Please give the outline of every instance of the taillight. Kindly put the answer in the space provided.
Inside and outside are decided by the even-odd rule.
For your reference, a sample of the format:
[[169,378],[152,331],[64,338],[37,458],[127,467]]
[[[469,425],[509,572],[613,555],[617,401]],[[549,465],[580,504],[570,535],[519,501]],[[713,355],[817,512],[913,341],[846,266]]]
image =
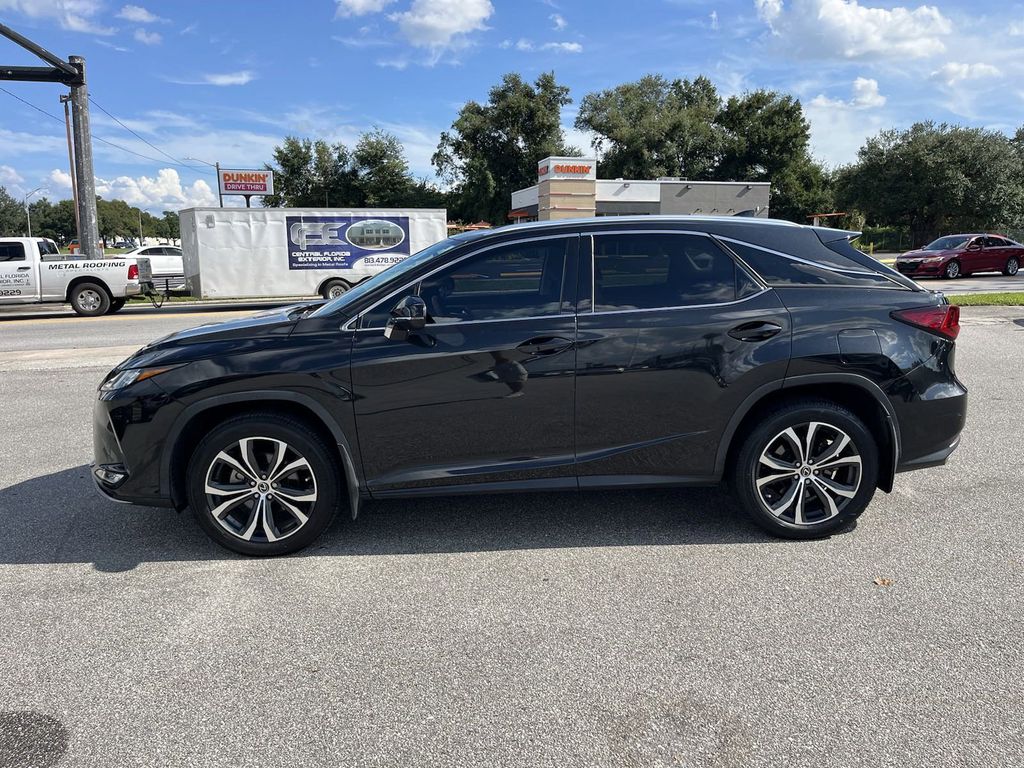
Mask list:
[[128,280],[135,280],[139,278],[139,269],[137,264],[130,264],[128,270]]
[[890,314],[893,318],[922,329],[933,332],[951,340],[956,338],[960,330],[960,308],[955,305],[940,305],[942,306],[923,307],[894,311]]

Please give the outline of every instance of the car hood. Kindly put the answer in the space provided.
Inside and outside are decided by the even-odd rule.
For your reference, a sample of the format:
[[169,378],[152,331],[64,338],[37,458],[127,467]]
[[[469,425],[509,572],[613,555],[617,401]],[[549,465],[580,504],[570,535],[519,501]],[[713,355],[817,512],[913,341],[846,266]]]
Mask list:
[[948,249],[936,251],[929,251],[921,249],[900,254],[898,258],[906,259],[943,257],[954,254],[958,251]]
[[291,305],[225,321],[205,324],[173,333],[151,342],[117,367],[147,367],[157,365],[182,363],[217,355],[232,354],[264,346],[289,335],[305,309],[322,304],[322,300]]

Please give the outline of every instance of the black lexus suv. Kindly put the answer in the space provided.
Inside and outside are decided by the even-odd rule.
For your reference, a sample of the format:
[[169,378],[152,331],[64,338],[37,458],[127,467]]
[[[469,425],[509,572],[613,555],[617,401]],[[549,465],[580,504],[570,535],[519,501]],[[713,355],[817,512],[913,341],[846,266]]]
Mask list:
[[771,534],[794,538],[821,537],[849,525],[866,507],[877,488],[890,492],[897,472],[943,464],[957,445],[966,414],[966,391],[952,370],[959,309],[852,247],[857,233],[748,218],[643,216],[538,222],[455,236],[435,244],[327,302],[317,301],[176,333],[144,347],[105,376],[94,411],[95,481],[103,493],[119,501],[192,510],[205,532],[227,548],[253,556],[299,551],[319,536],[345,504],[354,517],[363,499],[484,492],[704,485],[727,479],[752,520]]

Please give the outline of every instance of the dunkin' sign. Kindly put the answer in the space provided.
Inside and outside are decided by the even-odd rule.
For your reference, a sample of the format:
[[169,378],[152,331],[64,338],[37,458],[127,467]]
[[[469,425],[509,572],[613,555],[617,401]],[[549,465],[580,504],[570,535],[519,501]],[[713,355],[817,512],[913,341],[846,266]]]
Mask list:
[[596,179],[596,158],[558,157],[548,157],[538,163],[538,181],[549,179]]
[[219,174],[220,194],[251,195],[272,195],[274,191],[273,186],[273,171],[264,170],[220,169]]

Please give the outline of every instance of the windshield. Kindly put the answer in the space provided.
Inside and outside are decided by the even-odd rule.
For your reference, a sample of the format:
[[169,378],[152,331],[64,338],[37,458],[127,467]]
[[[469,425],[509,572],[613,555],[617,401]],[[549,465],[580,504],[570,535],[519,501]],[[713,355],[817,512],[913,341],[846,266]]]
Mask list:
[[957,235],[940,237],[923,248],[923,250],[931,251],[954,250],[964,247],[971,238],[970,236]]
[[435,257],[453,249],[461,243],[462,239],[457,236],[440,241],[392,266],[361,282],[337,298],[330,301],[320,307],[309,316],[314,317],[326,316],[342,310],[351,303],[357,301],[380,286],[385,284],[429,261]]

